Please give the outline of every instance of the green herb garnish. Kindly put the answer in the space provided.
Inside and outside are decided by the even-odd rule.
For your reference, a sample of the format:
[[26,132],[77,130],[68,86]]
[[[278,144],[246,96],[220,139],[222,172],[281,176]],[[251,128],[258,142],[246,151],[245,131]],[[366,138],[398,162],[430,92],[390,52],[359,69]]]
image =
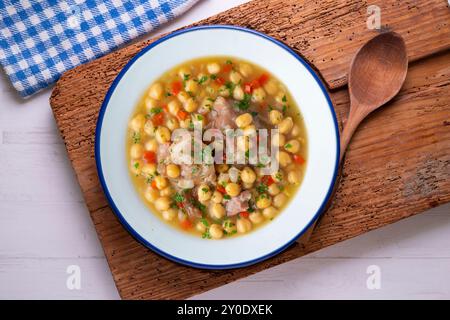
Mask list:
[[236,103],[235,106],[240,110],[246,110],[250,107],[251,95],[246,93],[245,92],[243,100]]
[[141,136],[139,132],[134,132],[132,136],[133,143],[136,144],[140,142],[141,138]]
[[209,77],[205,75],[206,76],[202,76],[198,81],[198,82],[200,85],[206,82],[209,78]]

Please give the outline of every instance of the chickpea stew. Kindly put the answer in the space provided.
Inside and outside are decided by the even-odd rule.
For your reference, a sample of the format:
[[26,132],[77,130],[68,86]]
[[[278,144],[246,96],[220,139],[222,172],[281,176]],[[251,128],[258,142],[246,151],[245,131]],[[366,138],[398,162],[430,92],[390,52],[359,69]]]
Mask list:
[[[250,62],[232,57],[207,57],[188,61],[168,71],[151,85],[137,105],[129,121],[127,136],[127,161],[132,181],[137,191],[151,211],[176,228],[206,239],[219,239],[247,233],[272,220],[282,211],[298,189],[302,181],[307,162],[307,137],[304,123],[298,107],[286,87],[268,71]],[[205,161],[204,151],[213,144],[201,137],[208,129],[225,136],[228,130],[240,130],[241,135],[236,134],[235,149],[224,153],[216,146],[210,149],[214,162]],[[263,141],[260,135],[262,128],[273,133],[267,140],[270,150],[271,161],[250,161],[249,150],[255,140],[258,145]],[[187,145],[200,145],[202,152],[179,153]],[[240,151],[245,155],[244,162],[229,161],[232,154]],[[180,128],[186,131],[188,139],[173,136]],[[277,169],[269,173],[265,170],[276,159]],[[204,162],[198,163],[191,160],[198,153]],[[216,161],[219,151],[224,161]],[[198,136],[194,132],[200,128],[202,134]],[[228,148],[230,141],[221,144]]]

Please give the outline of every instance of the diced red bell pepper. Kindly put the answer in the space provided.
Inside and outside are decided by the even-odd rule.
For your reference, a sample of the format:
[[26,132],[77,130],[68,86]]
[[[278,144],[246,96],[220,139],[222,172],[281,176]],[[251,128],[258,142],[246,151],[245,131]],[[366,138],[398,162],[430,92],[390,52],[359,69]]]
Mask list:
[[223,78],[219,77],[218,76],[215,80],[215,83],[219,85],[223,85],[225,84],[225,80]]
[[270,76],[266,74],[262,74],[258,79],[259,84],[260,86],[264,86],[268,81],[270,77],[268,77]]
[[299,164],[303,164],[305,163],[305,159],[300,155],[296,155],[298,154],[294,155],[293,154],[293,159],[295,163]]
[[188,113],[182,110],[179,110],[177,113],[177,117],[181,120],[185,120],[188,116]]
[[171,88],[171,93],[174,95],[178,95],[178,93],[182,90],[183,86],[181,81],[176,81],[172,83]]
[[156,153],[152,151],[146,151],[144,154],[144,158],[147,162],[148,163],[156,163],[157,159]]
[[188,219],[186,219],[181,222],[180,223],[181,228],[185,230],[191,229],[192,227],[192,222]]
[[224,69],[222,69],[224,73],[228,73],[232,70],[232,66],[231,64],[227,64],[222,68]]
[[248,218],[249,216],[249,212],[245,211],[244,212],[240,212],[240,216],[243,218]]
[[164,122],[164,113],[162,112],[160,112],[152,116],[152,122],[155,126],[159,126],[163,124]]
[[223,194],[227,193],[226,192],[225,188],[221,185],[218,185],[216,189],[217,191]]

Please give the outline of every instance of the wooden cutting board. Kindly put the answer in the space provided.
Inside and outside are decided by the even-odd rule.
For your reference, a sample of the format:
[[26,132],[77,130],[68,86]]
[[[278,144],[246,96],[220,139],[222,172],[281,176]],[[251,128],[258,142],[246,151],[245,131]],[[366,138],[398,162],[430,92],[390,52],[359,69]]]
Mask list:
[[[399,220],[443,203],[450,201],[450,51],[450,13],[445,0],[403,1],[372,1],[380,7],[382,28],[395,30],[404,36],[411,60],[421,60],[411,65],[405,85],[397,98],[385,108],[371,115],[356,134],[347,153],[343,175],[333,203],[312,235],[311,240],[305,248],[297,244],[272,259],[247,268],[225,271],[212,271],[193,269],[170,262],[137,243],[122,227],[110,209],[101,189],[95,168],[94,149],[94,133],[98,112],[108,87],[126,62],[150,41],[140,42],[117,51],[102,58],[69,71],[56,84],[50,101],[56,119],[104,250],[120,295],[126,299],[163,298],[186,298],[327,246]],[[281,1],[253,1],[203,21],[198,24],[235,24],[259,30],[285,42],[305,57],[319,71],[329,87],[335,90],[330,94],[340,122],[347,114],[349,104],[347,90],[340,88],[346,83],[346,70],[356,49],[377,32],[366,28],[367,9],[368,3],[364,1],[318,1],[285,0]]]

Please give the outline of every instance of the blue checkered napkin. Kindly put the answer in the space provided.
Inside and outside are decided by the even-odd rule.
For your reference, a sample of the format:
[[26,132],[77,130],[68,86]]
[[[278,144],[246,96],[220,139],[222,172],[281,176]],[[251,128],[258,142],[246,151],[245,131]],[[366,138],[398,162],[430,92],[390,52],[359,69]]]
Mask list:
[[46,87],[57,80],[62,73],[78,65],[98,57],[116,48],[126,42],[156,28],[162,24],[180,15],[192,6],[197,0],[12,0],[0,0],[0,62],[13,85],[23,97],[27,97]]

